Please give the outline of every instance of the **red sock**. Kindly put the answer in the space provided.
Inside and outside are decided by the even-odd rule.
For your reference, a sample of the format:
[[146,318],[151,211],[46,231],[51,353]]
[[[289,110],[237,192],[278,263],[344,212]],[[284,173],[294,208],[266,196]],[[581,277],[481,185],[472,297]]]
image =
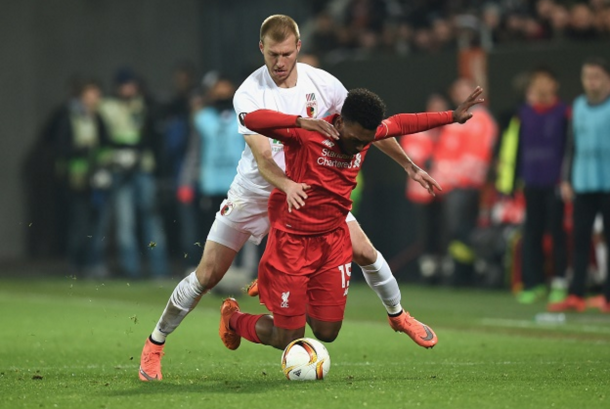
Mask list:
[[246,339],[254,343],[261,343],[260,339],[256,333],[256,324],[259,319],[265,314],[255,315],[239,312],[235,312],[230,319],[230,326],[237,334]]

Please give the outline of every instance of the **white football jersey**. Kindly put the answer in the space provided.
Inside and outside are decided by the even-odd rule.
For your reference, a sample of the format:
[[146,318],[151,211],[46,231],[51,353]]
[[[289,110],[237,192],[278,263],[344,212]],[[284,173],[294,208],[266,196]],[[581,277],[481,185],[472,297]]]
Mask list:
[[[273,81],[266,66],[262,66],[251,74],[236,91],[233,101],[236,114],[252,112],[258,109],[269,109],[278,111],[283,113],[313,118],[320,118],[340,112],[344,101],[347,95],[347,90],[337,78],[325,71],[303,63],[297,63],[296,69],[298,73],[297,86],[290,88],[280,88]],[[237,175],[234,181],[242,186],[259,194],[270,194],[273,188],[260,174],[255,159],[251,150],[247,144],[237,167]],[[272,149],[274,161],[285,171],[285,159],[282,144],[278,141],[269,139]],[[245,135],[256,134],[239,123],[239,132]]]

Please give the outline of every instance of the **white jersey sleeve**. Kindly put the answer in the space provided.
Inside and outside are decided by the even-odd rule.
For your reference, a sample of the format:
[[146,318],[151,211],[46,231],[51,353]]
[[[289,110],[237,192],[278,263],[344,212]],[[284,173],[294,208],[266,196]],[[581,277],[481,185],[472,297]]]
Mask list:
[[238,118],[240,113],[249,113],[262,108],[261,101],[257,101],[256,94],[256,90],[250,90],[246,87],[242,86],[236,92],[233,99],[233,104],[235,112],[237,116],[236,119],[238,123],[238,130],[242,135],[255,134],[255,133],[249,130],[249,129],[242,125]]
[[[251,112],[258,109],[269,109],[288,114],[312,118],[320,118],[340,112],[348,92],[338,79],[326,71],[301,63],[297,63],[298,77],[296,86],[291,88],[280,88],[273,81],[266,67],[262,66],[251,74],[236,91],[233,101],[236,116],[243,112]],[[258,194],[270,194],[273,188],[260,174],[255,159],[247,144],[237,168],[238,173],[234,182]],[[280,168],[285,170],[285,159],[281,142],[269,139],[274,159]],[[257,134],[239,124],[239,132],[245,135]]]

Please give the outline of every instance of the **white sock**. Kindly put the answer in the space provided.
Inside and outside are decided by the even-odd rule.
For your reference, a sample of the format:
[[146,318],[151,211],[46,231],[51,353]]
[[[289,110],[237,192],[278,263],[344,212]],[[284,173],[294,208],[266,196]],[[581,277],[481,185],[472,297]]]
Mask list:
[[152,340],[158,343],[163,343],[168,335],[172,333],[177,328],[188,313],[193,310],[201,298],[203,294],[204,289],[199,282],[194,271],[178,284],[172,293],[164,311],[163,312],[151,335]]
[[395,277],[394,277],[388,264],[380,252],[377,252],[377,259],[373,264],[365,266],[360,266],[362,270],[365,279],[370,288],[377,294],[389,314],[399,314],[403,309],[401,305],[401,293]]

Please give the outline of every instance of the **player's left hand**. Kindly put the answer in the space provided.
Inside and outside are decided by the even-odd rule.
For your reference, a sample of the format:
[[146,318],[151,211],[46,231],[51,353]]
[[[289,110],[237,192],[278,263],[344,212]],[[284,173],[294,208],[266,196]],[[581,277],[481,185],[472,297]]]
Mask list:
[[306,118],[300,117],[297,121],[297,125],[301,128],[306,130],[318,132],[332,139],[337,140],[339,139],[339,134],[335,127],[327,121],[320,119]]
[[459,105],[453,112],[453,118],[455,122],[462,124],[469,120],[473,115],[469,110],[473,106],[484,102],[484,98],[480,98],[484,90],[478,85],[473,92],[468,98]]
[[410,170],[407,171],[410,177],[413,181],[417,182],[429,192],[432,196],[436,196],[434,189],[436,188],[438,191],[442,191],[440,184],[425,171],[418,167],[417,165],[413,164]]
[[293,208],[297,210],[305,205],[305,201],[308,197],[306,191],[312,187],[304,183],[299,183],[291,181],[283,190],[286,195],[287,204],[289,213],[291,213]]

